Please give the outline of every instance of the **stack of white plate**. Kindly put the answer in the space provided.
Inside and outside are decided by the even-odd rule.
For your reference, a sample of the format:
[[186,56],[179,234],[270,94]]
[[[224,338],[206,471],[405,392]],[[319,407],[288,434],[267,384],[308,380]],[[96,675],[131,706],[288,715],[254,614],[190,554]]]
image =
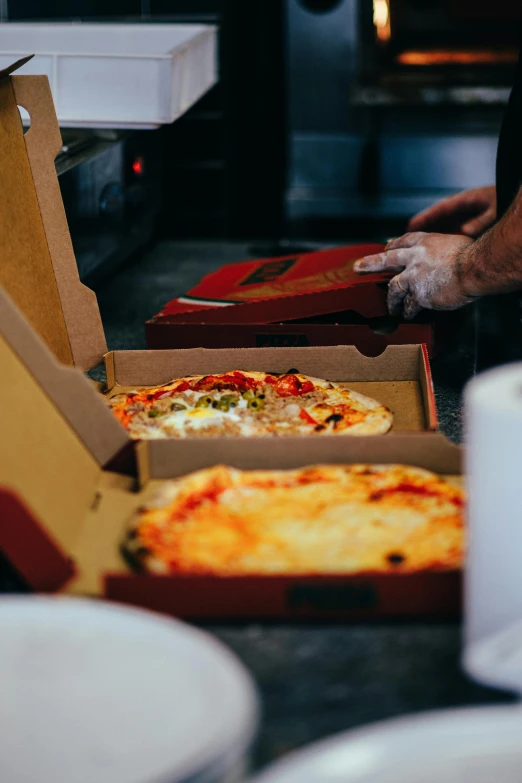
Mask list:
[[507,706],[443,711],[384,722],[367,728],[345,733],[308,747],[290,756],[268,769],[256,779],[254,783],[520,783],[522,779],[522,709],[517,706]]
[[69,599],[21,597],[0,599],[0,783],[176,783],[180,781],[215,783],[235,781],[243,775],[246,757],[257,724],[257,699],[251,678],[232,654],[212,637],[181,623],[146,612],[94,602]]

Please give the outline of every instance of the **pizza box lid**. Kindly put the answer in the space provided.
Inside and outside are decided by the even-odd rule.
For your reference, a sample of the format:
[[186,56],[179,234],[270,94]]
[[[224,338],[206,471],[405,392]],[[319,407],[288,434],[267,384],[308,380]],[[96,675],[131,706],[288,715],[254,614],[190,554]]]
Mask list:
[[346,311],[353,311],[366,318],[373,318],[387,315],[386,293],[390,274],[374,274],[362,277],[353,271],[354,262],[365,256],[381,252],[384,246],[376,244],[365,244],[326,249],[314,252],[245,262],[227,265],[203,278],[197,286],[183,296],[169,302],[153,320],[154,323],[267,323],[288,321]]
[[[0,284],[61,362],[86,370],[100,363],[107,349],[100,313],[95,294],[80,282],[54,162],[63,144],[47,76],[30,76],[10,75],[26,62],[25,58],[0,72],[0,169],[2,173],[0,192]],[[30,114],[30,127],[24,132],[18,107],[22,107]]]
[[239,764],[243,764],[258,723],[258,699],[253,679],[234,654],[212,636],[181,622],[149,612],[81,599],[19,596],[0,599],[0,691],[2,782],[41,781],[88,783],[180,783],[194,780],[218,783],[231,779]]

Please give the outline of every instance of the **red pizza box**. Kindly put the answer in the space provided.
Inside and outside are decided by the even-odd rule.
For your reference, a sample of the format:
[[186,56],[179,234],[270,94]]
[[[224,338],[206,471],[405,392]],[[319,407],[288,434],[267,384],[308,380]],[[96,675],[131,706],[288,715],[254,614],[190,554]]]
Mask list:
[[210,348],[227,347],[294,346],[353,344],[367,356],[376,356],[391,344],[425,343],[431,356],[440,348],[449,327],[454,335],[456,315],[424,313],[413,322],[404,322],[389,316],[386,304],[387,288],[390,274],[375,274],[362,277],[353,272],[353,263],[362,257],[383,251],[383,245],[367,244],[334,248],[304,254],[230,264],[203,278],[197,286],[183,296],[168,302],[160,313],[145,323],[147,342],[150,348],[159,349],[203,346]]

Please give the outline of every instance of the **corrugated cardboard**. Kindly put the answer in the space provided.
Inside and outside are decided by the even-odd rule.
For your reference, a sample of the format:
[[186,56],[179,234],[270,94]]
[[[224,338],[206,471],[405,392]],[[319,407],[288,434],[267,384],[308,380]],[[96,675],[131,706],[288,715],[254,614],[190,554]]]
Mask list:
[[[281,373],[293,369],[310,376],[346,383],[353,389],[374,398],[391,409],[394,414],[393,431],[432,430],[437,426],[436,409],[428,357],[423,346],[389,346],[382,355],[375,358],[364,357],[354,346],[335,346],[322,348],[196,349],[162,351],[122,351],[107,355],[106,360],[109,395],[134,388],[140,384],[145,386],[164,383],[174,378],[192,374],[213,374],[238,369]],[[177,448],[171,441],[167,449],[176,452]]]
[[[140,445],[140,462],[144,469],[139,492],[131,478],[100,470],[94,482],[90,474],[81,483],[83,507],[72,509],[68,525],[44,504],[33,484],[18,484],[18,492],[31,509],[38,507],[42,516],[21,515],[10,528],[8,542],[13,564],[30,584],[42,582],[60,584],[60,576],[67,592],[78,595],[103,596],[190,618],[333,618],[340,619],[391,616],[445,616],[458,614],[460,606],[460,572],[426,572],[410,575],[379,575],[368,573],[354,575],[251,577],[162,577],[138,575],[130,571],[119,550],[126,524],[157,486],[165,471],[164,464],[151,461],[150,443]],[[212,441],[204,452],[194,441],[178,454],[178,463],[171,462],[170,476],[174,477],[217,461],[243,468],[291,468],[319,462],[337,464],[363,461],[384,463],[405,462],[455,476],[461,469],[461,451],[439,436],[419,433],[388,438],[343,439],[339,438],[273,440],[270,450],[260,449],[254,440]],[[59,552],[66,552],[74,562],[75,578],[70,582],[71,570],[64,572],[64,564],[59,559],[55,572],[49,573],[49,561],[41,561],[42,571],[35,567],[44,548],[35,528],[42,527],[48,541],[56,542]],[[22,423],[22,434],[37,459],[46,460],[42,436],[52,416],[49,409],[41,411],[40,428],[32,422]],[[78,456],[77,442],[65,440],[59,431],[60,448],[73,466]],[[44,480],[51,481],[51,491],[68,496],[68,485],[44,467]],[[4,548],[3,529],[0,523],[0,547]],[[82,472],[86,465],[75,465]]]
[[[280,373],[294,368],[306,374],[346,383],[352,388],[375,398],[390,408],[394,414],[394,426],[391,434],[383,437],[394,437],[393,432],[434,430],[437,424],[435,403],[429,365],[425,349],[421,346],[391,346],[379,357],[372,359],[362,356],[352,345],[317,349],[225,349],[214,351],[199,349],[180,351],[124,351],[106,354],[109,395],[139,385],[161,384],[173,378],[190,374],[223,372],[235,369],[266,370]],[[113,415],[94,385],[81,372],[58,363],[5,293],[0,288],[0,334],[7,363],[14,361],[25,368],[34,386],[47,399],[55,414],[75,437],[97,466],[109,466],[131,443],[126,432]],[[168,473],[171,459],[175,460],[189,441],[173,439],[166,441],[154,441],[149,444],[149,450]],[[211,438],[199,438],[194,440],[197,447],[204,453]],[[54,450],[55,442],[51,437],[45,447]],[[18,441],[17,446],[23,453],[24,445]]]
[[[92,385],[78,370],[61,366],[4,295],[0,293],[0,329],[6,327],[0,341],[0,361],[10,383],[0,384],[0,408],[8,413],[4,419],[0,457],[0,482],[11,498],[13,492],[23,500],[25,511],[4,517],[0,497],[0,548],[9,556],[15,568],[33,587],[44,590],[62,587],[75,594],[101,596],[131,602],[188,617],[352,617],[394,615],[447,615],[459,610],[459,573],[423,573],[418,575],[297,577],[239,579],[142,577],[129,572],[118,547],[127,521],[161,480],[222,461],[243,468],[265,467],[281,468],[321,462],[406,462],[454,475],[460,471],[460,451],[439,436],[420,432],[384,437],[348,438],[338,437],[270,439],[268,449],[262,439],[218,439],[148,442],[139,445],[140,490],[134,479],[102,469],[104,450],[112,447],[101,439],[103,429],[117,425],[118,436],[126,437]],[[236,367],[229,351],[222,352],[227,359],[201,352],[172,352],[168,373],[177,368],[184,373],[184,360],[199,369],[198,362],[210,362],[210,369]],[[423,354],[419,347],[403,347],[403,372],[418,370]],[[292,362],[311,362],[305,367],[312,370],[321,359],[319,350],[295,349],[291,354]],[[336,367],[346,351],[356,356],[355,367],[368,373],[375,364],[350,348],[334,350]],[[121,366],[115,361],[115,379],[128,381],[134,370],[124,353]],[[283,362],[286,351],[268,350],[273,361]],[[158,372],[160,368],[138,366],[135,370]],[[394,362],[395,383],[403,383]]]
[[[80,283],[74,254],[53,160],[61,149],[62,143],[47,76],[11,76],[0,81],[0,169],[2,173],[2,185],[0,189],[0,247],[1,251],[0,282],[46,342],[59,360],[85,370],[99,362],[107,349],[99,311],[94,293]],[[17,106],[21,106],[29,112],[31,124],[25,135]]]

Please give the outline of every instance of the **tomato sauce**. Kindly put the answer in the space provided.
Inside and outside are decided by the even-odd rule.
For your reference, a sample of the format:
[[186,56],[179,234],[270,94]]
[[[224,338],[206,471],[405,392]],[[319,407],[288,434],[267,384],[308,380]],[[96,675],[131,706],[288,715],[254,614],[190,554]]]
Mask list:
[[315,426],[319,423],[311,417],[306,410],[302,409],[300,412],[299,417],[301,419],[307,423]]
[[464,505],[463,499],[458,493],[450,494],[443,491],[438,487],[432,487],[424,485],[419,485],[404,481],[396,485],[378,490],[370,495],[369,500],[376,501],[380,500],[388,495],[394,495],[400,493],[406,493],[416,495],[422,497],[437,497],[447,500],[460,508]]
[[314,384],[309,381],[300,381],[295,374],[287,374],[276,378],[270,377],[266,379],[266,382],[271,384],[276,392],[281,396],[300,396],[314,391]]

